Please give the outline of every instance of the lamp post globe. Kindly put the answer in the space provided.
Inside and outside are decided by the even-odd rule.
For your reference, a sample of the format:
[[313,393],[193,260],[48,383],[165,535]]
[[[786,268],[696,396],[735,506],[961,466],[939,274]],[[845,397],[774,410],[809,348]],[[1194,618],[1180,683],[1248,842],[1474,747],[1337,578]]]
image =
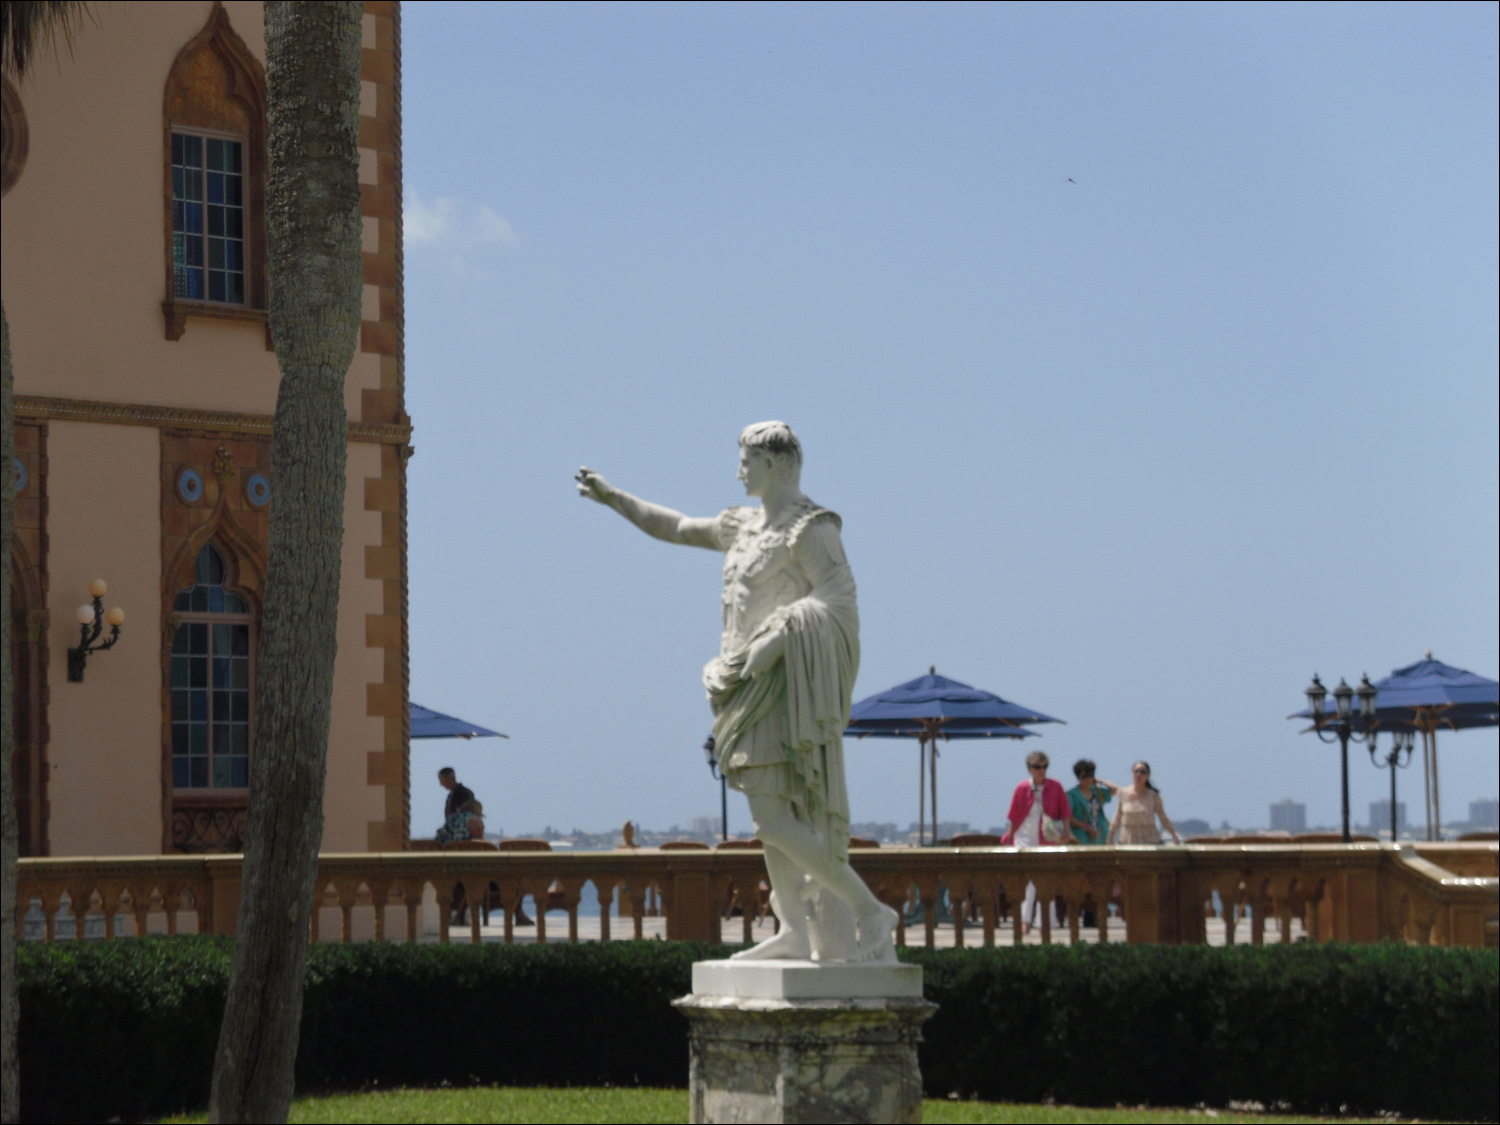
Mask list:
[[1354,694],[1353,690],[1342,677],[1338,686],[1333,691],[1336,707],[1336,713],[1340,720],[1347,720],[1350,716],[1352,709],[1351,705]]
[[1315,673],[1311,683],[1305,690],[1311,715],[1315,722],[1319,720],[1323,714],[1327,690],[1320,680],[1319,676]]

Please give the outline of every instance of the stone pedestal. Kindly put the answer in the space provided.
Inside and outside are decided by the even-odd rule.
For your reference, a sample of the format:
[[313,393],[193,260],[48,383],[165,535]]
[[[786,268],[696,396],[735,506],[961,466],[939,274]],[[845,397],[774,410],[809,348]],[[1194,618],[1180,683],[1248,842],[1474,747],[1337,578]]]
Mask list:
[[917,1054],[921,1025],[937,1008],[922,998],[922,969],[911,965],[847,965],[792,961],[733,962],[716,960],[693,965],[693,993],[674,1003],[690,1021],[690,1121],[697,1123],[895,1123],[920,1122],[922,1089]]

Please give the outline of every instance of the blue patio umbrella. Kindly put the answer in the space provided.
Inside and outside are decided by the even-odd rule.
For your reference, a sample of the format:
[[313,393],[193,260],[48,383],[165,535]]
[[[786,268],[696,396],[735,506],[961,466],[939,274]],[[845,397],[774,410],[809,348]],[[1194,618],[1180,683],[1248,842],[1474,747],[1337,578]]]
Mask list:
[[1394,671],[1389,677],[1376,682],[1375,722],[1380,730],[1414,730],[1423,734],[1425,810],[1430,839],[1441,837],[1441,827],[1436,736],[1438,730],[1445,727],[1452,730],[1500,725],[1500,682],[1434,660],[1429,649],[1424,660]]
[[487,729],[472,723],[428,709],[414,703],[409,703],[411,739],[457,738],[470,739],[477,737],[489,737],[508,738],[505,734]]
[[926,796],[924,791],[930,767],[933,840],[937,837],[936,761],[938,754],[938,740],[994,738],[1019,739],[1036,736],[1025,725],[1063,721],[1011,702],[998,696],[937,674],[933,666],[926,675],[863,699],[853,706],[845,737],[914,738],[919,742],[919,842],[925,834]]

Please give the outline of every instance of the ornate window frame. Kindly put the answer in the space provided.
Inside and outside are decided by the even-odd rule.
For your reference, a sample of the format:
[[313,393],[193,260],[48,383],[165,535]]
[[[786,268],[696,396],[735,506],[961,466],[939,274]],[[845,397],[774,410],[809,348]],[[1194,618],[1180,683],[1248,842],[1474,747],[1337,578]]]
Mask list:
[[[192,555],[195,565],[199,553],[211,547],[218,555],[225,571],[221,589],[240,598],[247,612],[235,613],[176,609],[177,597],[199,585],[193,572],[186,583],[179,581],[164,622],[164,778],[169,796],[169,809],[167,851],[195,853],[240,851],[243,846],[249,794],[248,781],[244,787],[176,787],[173,775],[175,766],[172,701],[173,688],[172,661],[176,655],[174,642],[179,629],[192,624],[221,625],[244,625],[248,627],[248,707],[247,758],[253,762],[255,750],[256,683],[260,605],[256,590],[244,578],[238,552],[224,538],[211,534],[198,540]],[[209,762],[214,757],[210,747]]]
[[[179,51],[166,82],[163,105],[164,298],[162,303],[166,340],[181,339],[189,316],[267,324],[267,288],[265,234],[266,122],[267,97],[264,68],[233,29],[223,4],[216,0],[204,28]],[[245,302],[240,304],[181,298],[175,295],[173,236],[172,132],[239,140],[244,158],[244,210]]]

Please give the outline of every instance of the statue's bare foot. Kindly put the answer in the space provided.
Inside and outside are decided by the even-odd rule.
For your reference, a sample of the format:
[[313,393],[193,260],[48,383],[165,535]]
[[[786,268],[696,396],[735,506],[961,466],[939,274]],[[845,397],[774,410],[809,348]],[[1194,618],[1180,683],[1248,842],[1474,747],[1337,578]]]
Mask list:
[[893,964],[897,962],[894,943],[894,934],[898,919],[897,913],[887,905],[880,904],[875,912],[860,916],[858,922],[858,952],[856,960],[862,963],[876,963]]
[[806,932],[799,932],[784,925],[779,933],[731,956],[730,960],[811,960],[811,945]]

